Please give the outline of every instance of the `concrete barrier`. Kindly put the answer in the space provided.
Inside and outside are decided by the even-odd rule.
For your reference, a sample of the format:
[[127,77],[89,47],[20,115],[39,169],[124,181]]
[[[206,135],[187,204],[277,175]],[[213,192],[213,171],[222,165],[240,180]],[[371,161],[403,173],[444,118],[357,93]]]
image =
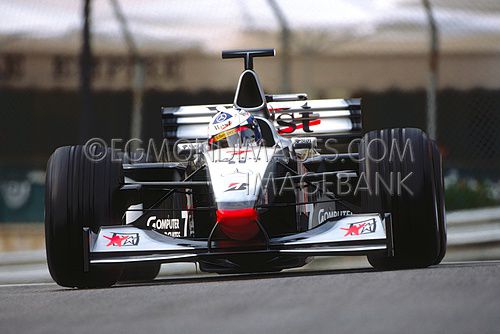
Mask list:
[[44,225],[41,223],[0,223],[0,253],[7,252],[38,250],[45,248],[44,233]]

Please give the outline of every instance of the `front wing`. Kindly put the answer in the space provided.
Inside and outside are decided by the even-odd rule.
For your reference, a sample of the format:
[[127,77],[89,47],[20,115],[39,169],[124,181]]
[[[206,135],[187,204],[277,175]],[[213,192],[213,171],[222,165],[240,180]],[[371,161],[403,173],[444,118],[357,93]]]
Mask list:
[[363,255],[375,252],[384,252],[390,256],[393,252],[390,214],[381,215],[377,214],[356,214],[328,221],[308,231],[281,237],[270,238],[264,247],[232,248],[212,241],[170,237],[157,232],[128,225],[120,226],[104,226],[96,233],[84,228],[84,256],[85,270],[89,270],[89,265],[147,262],[195,262],[201,257],[213,256],[218,257],[241,253],[274,253],[285,256],[319,256],[342,255]]

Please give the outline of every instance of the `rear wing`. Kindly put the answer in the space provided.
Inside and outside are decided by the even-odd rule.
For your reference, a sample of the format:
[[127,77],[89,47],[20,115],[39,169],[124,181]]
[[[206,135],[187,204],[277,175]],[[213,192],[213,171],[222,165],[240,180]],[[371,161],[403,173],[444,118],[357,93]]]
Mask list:
[[[315,137],[322,139],[333,138],[352,138],[359,137],[362,129],[361,114],[361,99],[325,99],[323,100],[289,101],[285,102],[268,102],[266,106],[269,113],[258,112],[252,112],[253,115],[269,119],[274,125],[279,134],[285,137],[298,137],[302,136]],[[180,139],[191,140],[206,140],[208,136],[208,125],[212,117],[220,110],[224,108],[233,108],[232,104],[224,105],[206,105],[171,107],[162,107],[162,116],[164,136],[170,142],[174,142]]]

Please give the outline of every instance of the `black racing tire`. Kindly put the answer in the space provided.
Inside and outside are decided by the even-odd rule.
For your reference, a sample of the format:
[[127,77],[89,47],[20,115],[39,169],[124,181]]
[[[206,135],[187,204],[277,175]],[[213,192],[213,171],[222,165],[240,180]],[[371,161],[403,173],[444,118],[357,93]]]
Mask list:
[[89,271],[84,272],[83,233],[83,228],[88,227],[96,233],[101,225],[120,225],[124,205],[120,203],[117,194],[120,185],[123,181],[122,167],[120,163],[112,163],[110,151],[102,152],[105,156],[101,161],[95,162],[86,157],[83,146],[67,146],[58,148],[52,155],[48,162],[46,177],[45,204],[45,231],[47,259],[50,274],[56,283],[65,287],[89,288],[108,287],[116,283],[121,273],[121,267],[98,267],[91,266]]
[[140,263],[142,264],[127,265],[123,267],[123,271],[119,279],[120,282],[125,282],[146,281],[151,281],[155,279],[160,271],[161,265],[160,263]]
[[440,263],[443,259],[446,253],[447,241],[446,218],[445,202],[444,183],[442,159],[438,146],[436,142],[432,142],[432,151],[433,163],[436,186],[435,185],[438,208],[438,224],[440,239],[440,252],[438,256],[433,264],[436,265]]
[[[444,230],[440,228],[440,218],[444,213],[444,205],[442,193],[442,177],[437,170],[440,164],[439,152],[434,152],[434,144],[422,130],[414,128],[396,128],[368,132],[362,139],[360,145],[360,157],[362,161],[360,167],[361,177],[365,177],[369,191],[361,191],[361,198],[362,207],[368,212],[390,212],[392,221],[392,232],[394,252],[393,256],[382,254],[369,255],[368,260],[375,269],[386,270],[427,267],[438,262],[443,254],[442,243]],[[383,179],[388,185],[392,177],[393,183],[392,190],[386,188],[379,182]],[[397,184],[398,174],[400,180],[406,180]]]

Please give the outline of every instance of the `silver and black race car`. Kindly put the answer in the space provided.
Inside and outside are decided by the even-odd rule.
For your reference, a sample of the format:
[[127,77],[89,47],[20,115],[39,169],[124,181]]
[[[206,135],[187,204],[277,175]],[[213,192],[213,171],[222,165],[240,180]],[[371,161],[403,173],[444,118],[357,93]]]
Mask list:
[[[161,157],[151,162],[140,162],[117,158],[116,152],[94,145],[58,147],[48,162],[46,179],[45,224],[48,265],[53,279],[61,286],[85,288],[110,286],[121,280],[149,280],[155,278],[162,263],[181,262],[197,262],[201,271],[223,273],[269,272],[303,266],[316,256],[365,255],[374,268],[383,270],[426,267],[440,262],[445,254],[446,234],[441,157],[436,144],[421,130],[414,128],[397,128],[362,132],[361,99],[308,100],[306,94],[265,95],[253,66],[254,57],[274,56],[274,49],[222,51],[222,58],[243,58],[245,68],[239,79],[233,104],[169,107],[161,109],[165,140]],[[236,114],[251,119],[243,129],[232,127]],[[250,141],[241,140],[250,130],[258,131],[258,141],[254,131]],[[215,134],[211,136],[207,130],[211,125]]]

